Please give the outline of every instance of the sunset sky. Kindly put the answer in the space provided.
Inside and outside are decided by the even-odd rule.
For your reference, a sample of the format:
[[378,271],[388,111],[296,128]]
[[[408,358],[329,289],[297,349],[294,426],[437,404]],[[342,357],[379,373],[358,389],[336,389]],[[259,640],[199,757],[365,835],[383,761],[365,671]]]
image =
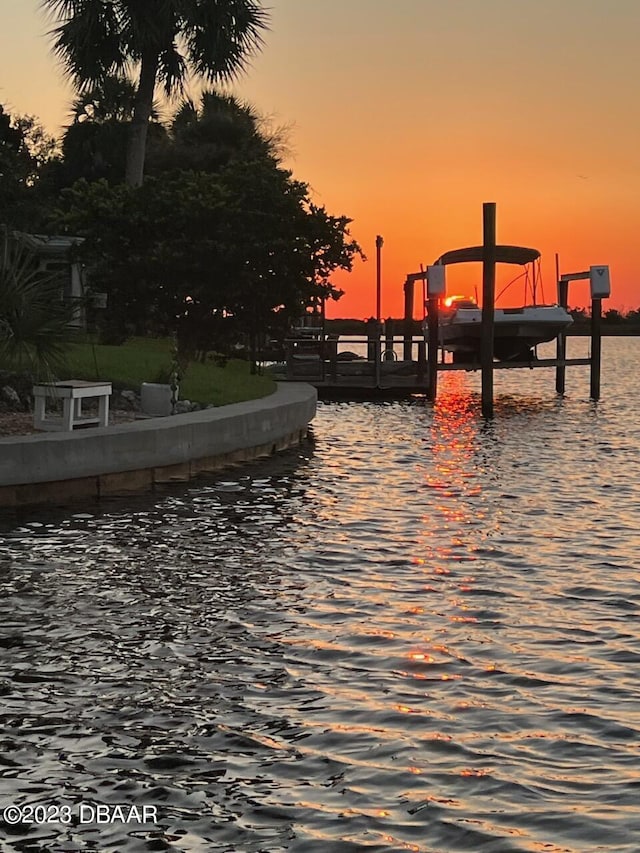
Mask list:
[[[375,237],[382,234],[382,316],[401,315],[403,279],[447,250],[481,241],[483,200],[497,202],[498,241],[532,246],[542,250],[544,294],[548,302],[555,299],[555,252],[559,253],[562,272],[573,272],[597,264],[610,264],[613,293],[607,306],[627,309],[640,307],[640,25],[640,0],[270,0],[271,26],[263,52],[233,90],[278,124],[287,126],[290,152],[286,165],[312,188],[314,201],[353,219],[351,230],[367,255],[350,276],[335,276],[347,295],[329,312],[331,316],[367,317],[375,313]],[[37,115],[53,133],[65,123],[72,94],[51,56],[39,0],[0,0],[0,100],[10,111]],[[576,285],[569,299],[575,306],[588,304],[587,285]],[[473,281],[454,280],[448,290],[472,292]],[[516,291],[503,302],[517,302],[522,294]]]

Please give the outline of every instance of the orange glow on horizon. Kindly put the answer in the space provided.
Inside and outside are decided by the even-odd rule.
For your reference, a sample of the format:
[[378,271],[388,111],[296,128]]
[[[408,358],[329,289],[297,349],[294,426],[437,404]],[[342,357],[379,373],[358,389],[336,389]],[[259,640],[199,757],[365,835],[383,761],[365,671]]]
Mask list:
[[[382,318],[403,315],[403,283],[407,275],[432,262],[446,250],[482,243],[482,202],[497,202],[497,242],[540,249],[546,301],[555,301],[555,254],[559,252],[561,272],[578,271],[600,263],[611,266],[612,296],[603,307],[630,310],[640,307],[640,171],[636,162],[640,138],[640,114],[629,107],[636,99],[640,3],[588,4],[581,0],[531,5],[526,18],[527,38],[523,39],[521,5],[495,0],[465,4],[465,15],[460,17],[458,4],[404,0],[402,15],[393,4],[379,3],[363,27],[362,3],[327,0],[320,4],[269,0],[270,22],[264,46],[228,91],[251,105],[282,138],[282,164],[309,187],[311,199],[333,215],[351,218],[350,231],[369,260],[356,260],[352,274],[340,271],[330,278],[346,295],[327,304],[327,317],[367,319],[376,313],[376,235],[382,235]],[[68,124],[74,93],[51,52],[47,32],[51,27],[37,0],[14,3],[0,36],[1,103],[13,114],[37,116],[52,134]],[[581,308],[589,303],[587,286],[570,287],[569,305]],[[416,288],[414,317],[422,319],[420,286]],[[472,295],[480,280],[473,274],[464,289]],[[188,93],[197,99],[200,89],[194,82]],[[429,32],[429,50],[424,50],[424,32]],[[335,98],[337,91],[348,91],[349,97]],[[166,119],[172,111],[162,104]]]
[[[640,209],[626,212],[623,222],[611,211],[612,219],[605,224],[597,216],[591,221],[575,222],[575,228],[564,223],[557,237],[547,229],[526,228],[525,211],[515,211],[518,226],[511,229],[509,220],[514,212],[511,206],[497,204],[498,242],[537,247],[541,252],[541,285],[537,301],[551,304],[557,302],[555,256],[558,252],[560,273],[575,272],[602,263],[610,266],[613,295],[604,301],[603,307],[627,311],[640,308],[640,250],[635,235],[640,224]],[[434,247],[425,251],[423,239],[419,239],[410,224],[406,233],[398,233],[399,226],[394,223],[398,245],[393,245],[393,234],[386,235],[382,255],[381,318],[401,318],[404,314],[404,296],[403,285],[407,275],[433,262],[443,251],[482,243],[481,224],[483,199],[479,198],[473,207],[476,220],[475,227],[460,227],[461,217],[454,212],[445,232],[441,222],[437,229],[443,236],[428,242]],[[367,261],[355,261],[353,273],[336,272],[331,281],[345,293],[340,300],[327,302],[327,317],[365,319],[375,315],[376,293],[375,249],[368,248],[369,238],[364,246]],[[447,270],[447,294],[464,294],[482,304],[482,265],[464,264],[452,272]],[[569,305],[573,308],[587,307],[590,303],[589,282],[572,282],[569,289]],[[522,287],[516,282],[495,303],[500,307],[522,304]],[[496,295],[512,279],[522,272],[521,268],[499,266],[497,270]],[[422,285],[417,281],[414,294],[413,318],[421,320],[424,315]],[[352,227],[355,236],[360,235],[368,223],[356,220]],[[385,230],[371,221],[372,233]],[[563,214],[571,222],[572,211],[566,209]],[[409,211],[403,212],[403,222],[408,223]],[[468,203],[463,210],[469,214]]]

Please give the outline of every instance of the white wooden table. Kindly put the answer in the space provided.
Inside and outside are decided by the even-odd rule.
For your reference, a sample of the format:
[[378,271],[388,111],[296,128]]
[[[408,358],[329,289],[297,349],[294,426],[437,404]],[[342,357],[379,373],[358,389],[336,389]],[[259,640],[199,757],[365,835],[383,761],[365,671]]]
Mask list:
[[[109,398],[112,392],[112,383],[78,380],[68,380],[44,385],[35,385],[33,389],[34,401],[34,428],[40,430],[57,431],[72,431],[75,427],[88,425],[99,426],[107,426],[109,415]],[[84,416],[82,410],[82,401],[89,398],[98,398],[98,416]],[[46,410],[47,400],[62,400],[63,404],[62,416],[48,416]]]

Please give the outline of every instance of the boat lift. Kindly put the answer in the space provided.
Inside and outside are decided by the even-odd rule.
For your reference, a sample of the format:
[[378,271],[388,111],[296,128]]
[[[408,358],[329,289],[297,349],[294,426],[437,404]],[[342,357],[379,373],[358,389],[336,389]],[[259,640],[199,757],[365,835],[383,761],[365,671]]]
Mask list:
[[[503,369],[556,367],[556,393],[565,393],[565,372],[567,366],[590,366],[590,396],[594,401],[600,398],[602,299],[610,295],[609,269],[605,266],[592,266],[589,270],[561,275],[557,270],[558,304],[567,310],[569,281],[589,280],[591,284],[591,356],[584,358],[566,358],[566,329],[556,337],[556,358],[494,361],[495,263],[513,261],[513,252],[532,252],[521,248],[496,245],[496,203],[484,203],[483,208],[483,246],[448,253],[436,264],[407,275],[404,284],[404,315],[401,338],[394,336],[390,322],[373,317],[366,323],[367,359],[344,360],[338,352],[338,335],[324,333],[323,324],[297,329],[299,334],[286,340],[286,359],[276,377],[284,381],[304,381],[313,384],[322,396],[360,398],[422,394],[432,401],[437,399],[438,372],[454,370],[474,371],[480,369],[482,374],[481,406],[483,417],[492,418],[494,409],[494,370]],[[466,363],[444,361],[440,338],[439,302],[445,292],[445,260],[450,263],[476,259],[483,264],[483,297],[482,301],[480,359]],[[428,308],[426,333],[416,342],[416,327],[413,312],[415,284],[422,283]],[[360,340],[341,337],[340,344],[360,344]],[[399,360],[394,348],[401,341],[403,358]],[[417,342],[417,360],[413,355]],[[381,243],[377,239],[378,254]]]
[[[483,242],[481,256],[483,267],[483,290],[480,352],[481,388],[481,406],[483,417],[492,418],[494,413],[493,374],[495,369],[556,367],[556,391],[562,395],[565,390],[565,370],[567,366],[590,365],[590,397],[597,401],[600,396],[602,299],[610,296],[610,279],[608,266],[591,266],[588,271],[558,275],[558,304],[566,309],[568,305],[568,285],[571,280],[589,280],[591,285],[591,357],[566,359],[566,330],[557,336],[556,358],[531,361],[518,361],[494,362],[495,271],[497,258],[496,231],[496,205],[492,202],[483,203]],[[410,274],[405,283],[405,319],[412,314],[413,300],[413,282],[423,279],[427,284],[428,398],[435,401],[437,394],[437,377],[440,370],[473,370],[478,368],[477,364],[442,363],[438,361],[439,343],[439,301],[444,292],[444,265],[433,265],[423,272]]]

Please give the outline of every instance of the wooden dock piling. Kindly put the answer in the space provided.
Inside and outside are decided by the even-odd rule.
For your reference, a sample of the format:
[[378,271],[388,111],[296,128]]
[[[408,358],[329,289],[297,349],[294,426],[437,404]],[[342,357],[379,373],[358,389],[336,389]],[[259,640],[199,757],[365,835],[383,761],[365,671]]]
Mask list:
[[[565,392],[565,387],[566,367],[565,363],[566,357],[566,331],[562,331],[557,337],[556,346],[556,356],[558,363],[556,370],[556,392],[562,396]],[[558,303],[562,308],[568,309],[568,281],[559,276],[558,272],[557,259],[556,260],[558,299]]]
[[598,401],[600,397],[601,352],[601,320],[602,312],[601,308],[602,298],[593,298],[591,306],[591,352],[590,375],[590,396],[592,400]]
[[393,318],[387,318],[384,323],[384,334],[385,338],[384,345],[384,351],[382,356],[385,361],[395,360],[393,325]]
[[[417,382],[421,386],[425,379],[425,374],[427,365],[426,352],[426,344],[424,340],[418,342],[417,351]],[[436,398],[429,396],[429,388],[427,388],[427,395],[428,399],[433,400]]]
[[414,279],[409,275],[404,283],[403,289],[404,291],[404,309],[403,332],[403,360],[408,361],[412,360],[413,348],[413,319],[414,297]]
[[429,296],[428,301],[427,327],[428,335],[428,383],[427,398],[434,402],[437,398],[438,372],[439,330],[439,300],[438,296]]
[[[568,287],[570,281],[590,280],[591,289],[591,321],[590,336],[591,352],[588,361],[590,368],[590,398],[596,402],[600,397],[601,365],[601,340],[602,296],[609,296],[609,276],[608,267],[593,267],[589,270],[565,274],[558,276],[558,298],[559,304],[566,308],[568,307]],[[556,389],[559,394],[564,393],[565,385],[565,365],[580,362],[576,359],[570,360],[566,359],[566,331],[557,336],[557,350]],[[592,279],[594,269],[597,277]],[[600,279],[604,275],[604,282]]]
[[483,290],[481,344],[480,358],[481,364],[481,406],[483,418],[492,418],[494,412],[493,389],[494,315],[495,297],[496,241],[496,203],[487,201],[483,206]]

